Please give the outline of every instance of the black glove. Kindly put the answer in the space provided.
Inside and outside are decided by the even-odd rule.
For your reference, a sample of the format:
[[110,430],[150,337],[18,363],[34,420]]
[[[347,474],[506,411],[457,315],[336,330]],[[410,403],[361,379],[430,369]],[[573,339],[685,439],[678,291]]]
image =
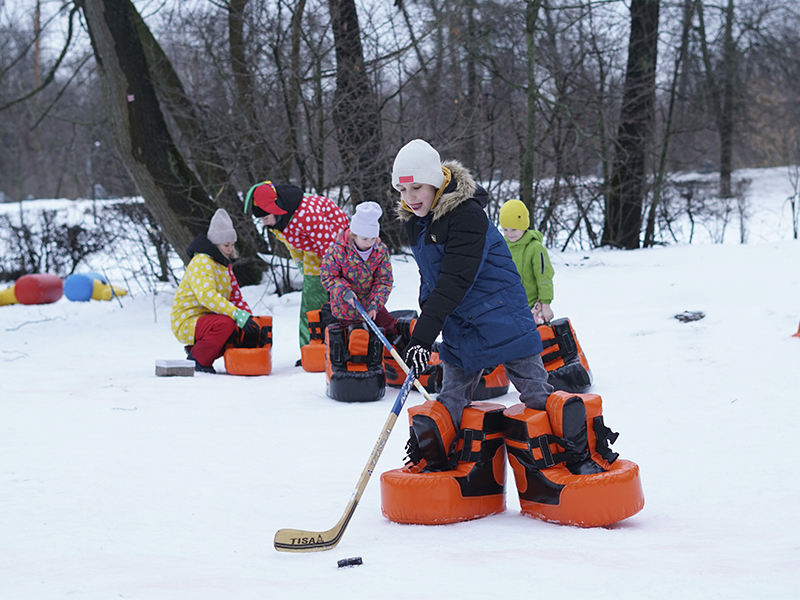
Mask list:
[[251,316],[247,320],[242,328],[241,345],[240,347],[247,348],[257,348],[260,338],[261,329],[259,326]]
[[413,344],[408,347],[405,352],[404,360],[409,368],[413,367],[418,378],[428,367],[431,351],[418,344]]
[[247,320],[243,328],[246,335],[258,335],[260,331],[260,328],[251,315]]

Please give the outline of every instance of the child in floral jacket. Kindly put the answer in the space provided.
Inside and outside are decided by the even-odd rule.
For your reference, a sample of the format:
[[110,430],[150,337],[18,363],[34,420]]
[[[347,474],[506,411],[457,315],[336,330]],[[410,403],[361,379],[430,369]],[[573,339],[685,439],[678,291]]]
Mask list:
[[320,276],[323,287],[330,293],[331,313],[342,325],[347,326],[362,320],[354,305],[343,298],[347,292],[352,290],[370,318],[389,335],[395,334],[395,320],[386,310],[385,305],[393,285],[393,276],[388,248],[379,238],[379,219],[383,213],[381,208],[376,202],[363,202],[357,206],[349,228],[342,231],[323,257],[320,267]]

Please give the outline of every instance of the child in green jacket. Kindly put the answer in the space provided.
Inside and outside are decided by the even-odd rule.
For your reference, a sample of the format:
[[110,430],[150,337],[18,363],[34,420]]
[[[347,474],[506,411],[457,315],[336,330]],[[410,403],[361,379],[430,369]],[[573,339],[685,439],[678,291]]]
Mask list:
[[553,282],[554,272],[547,250],[543,244],[543,236],[541,232],[529,229],[530,223],[529,211],[522,201],[515,199],[504,203],[500,210],[500,224],[514,262],[521,277],[527,296],[529,306],[537,324],[548,323],[553,319],[553,312],[550,306],[554,297]]

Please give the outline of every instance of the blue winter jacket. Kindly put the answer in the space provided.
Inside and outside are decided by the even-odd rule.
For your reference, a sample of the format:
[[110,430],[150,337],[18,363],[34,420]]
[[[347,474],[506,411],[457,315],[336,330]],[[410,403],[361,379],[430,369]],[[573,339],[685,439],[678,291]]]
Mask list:
[[421,278],[419,300],[421,312],[410,341],[429,348],[441,332],[440,358],[445,362],[457,365],[469,372],[491,367],[516,359],[540,353],[542,344],[527,302],[526,293],[505,241],[496,227],[491,226],[484,211],[489,195],[476,184],[467,170],[458,162],[450,161],[443,164],[446,177],[444,190],[428,215],[420,219],[401,203],[397,209],[419,268]]

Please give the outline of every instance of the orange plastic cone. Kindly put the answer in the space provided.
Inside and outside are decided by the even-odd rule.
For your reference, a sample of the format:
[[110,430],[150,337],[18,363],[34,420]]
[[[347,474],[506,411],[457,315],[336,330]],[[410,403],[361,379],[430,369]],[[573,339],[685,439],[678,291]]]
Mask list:
[[792,337],[796,337],[800,338],[800,326],[799,324],[797,333],[793,334]]

